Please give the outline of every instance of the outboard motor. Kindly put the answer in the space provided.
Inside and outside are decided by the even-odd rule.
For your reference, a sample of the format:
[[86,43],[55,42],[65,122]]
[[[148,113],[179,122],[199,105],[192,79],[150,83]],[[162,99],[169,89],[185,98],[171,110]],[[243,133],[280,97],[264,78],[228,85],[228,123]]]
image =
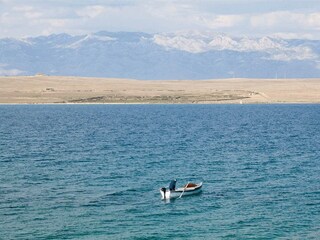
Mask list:
[[174,191],[176,187],[176,182],[178,181],[175,179],[171,181],[169,186],[169,190],[171,191]]
[[160,189],[162,190],[160,191],[163,191],[164,197],[165,200],[166,198],[166,188],[164,187]]

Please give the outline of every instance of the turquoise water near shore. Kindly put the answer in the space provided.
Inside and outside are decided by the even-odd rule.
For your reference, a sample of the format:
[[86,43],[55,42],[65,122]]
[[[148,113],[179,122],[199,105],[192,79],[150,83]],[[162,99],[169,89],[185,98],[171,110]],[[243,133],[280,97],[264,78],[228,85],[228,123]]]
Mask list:
[[[320,233],[320,105],[11,105],[1,105],[0,113],[0,239],[256,239],[319,239]],[[178,178],[178,187],[189,181],[204,181],[203,191],[200,195],[186,197],[168,202],[160,200],[159,188],[167,185],[172,178]]]

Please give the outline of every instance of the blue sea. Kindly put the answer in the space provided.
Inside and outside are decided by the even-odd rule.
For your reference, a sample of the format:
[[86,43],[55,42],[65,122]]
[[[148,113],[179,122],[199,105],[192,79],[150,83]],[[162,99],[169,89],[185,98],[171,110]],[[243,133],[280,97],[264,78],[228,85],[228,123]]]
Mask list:
[[[0,105],[0,239],[294,239],[320,239],[320,105]],[[159,188],[167,185],[176,177],[178,187],[190,182],[203,182],[203,190],[201,194],[168,201],[161,200]]]

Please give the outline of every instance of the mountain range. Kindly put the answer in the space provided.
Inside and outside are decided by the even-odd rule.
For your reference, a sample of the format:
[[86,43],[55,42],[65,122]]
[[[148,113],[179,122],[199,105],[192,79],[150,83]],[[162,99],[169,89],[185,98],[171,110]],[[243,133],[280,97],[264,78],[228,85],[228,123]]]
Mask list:
[[171,33],[164,33],[152,34],[136,32],[109,32],[104,31],[91,34],[73,36],[66,34],[55,34],[47,36],[30,37],[21,39],[9,38],[0,39],[0,75],[4,76],[21,75],[34,75],[39,73],[58,76],[109,77],[143,79],[201,79],[224,78],[311,78],[320,77],[320,40],[292,39],[285,39],[277,37],[263,37],[259,38],[247,37],[234,37],[221,33],[190,31]]

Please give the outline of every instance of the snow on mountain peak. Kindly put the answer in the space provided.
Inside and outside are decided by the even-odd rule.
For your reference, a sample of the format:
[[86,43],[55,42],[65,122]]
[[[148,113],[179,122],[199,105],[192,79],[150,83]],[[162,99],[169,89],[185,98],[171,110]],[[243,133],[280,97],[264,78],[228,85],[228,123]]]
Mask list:
[[227,50],[236,49],[238,44],[237,43],[237,42],[230,37],[224,36],[217,36],[217,37],[213,39],[213,40],[209,42],[209,48],[215,49],[218,50]]
[[214,32],[188,31],[173,33],[164,33],[152,34],[136,32],[109,32],[105,31],[87,35],[54,34],[47,36],[32,37],[24,39],[0,39],[0,75],[33,75],[39,71],[47,74],[64,75],[131,78],[146,79],[193,79],[226,78],[231,76],[273,78],[275,72],[285,72],[290,77],[318,77],[320,73],[320,41],[299,39],[294,40],[271,37],[236,37]]
[[256,38],[243,37],[237,38],[218,33],[198,32],[177,32],[179,33],[159,34],[155,34],[153,38],[153,42],[164,47],[168,50],[175,49],[193,53],[199,53],[211,51],[218,51],[227,50],[239,52],[262,52],[268,54],[270,59],[283,61],[298,60],[314,59],[318,57],[311,49],[301,46],[289,46],[285,40],[268,37]]
[[[216,43],[211,41],[218,39],[223,39],[227,37],[223,34],[209,32],[191,31],[182,31],[176,33],[154,34],[153,41],[157,44],[163,46],[168,49],[176,49],[181,50],[192,53],[199,53],[208,51],[213,49]],[[219,45],[218,48],[222,48]]]
[[263,51],[269,49],[279,49],[283,47],[282,44],[268,37],[264,37],[259,39],[246,37],[238,38],[233,38],[224,34],[205,34],[190,32],[192,33],[188,33],[168,34],[158,34],[154,35],[154,42],[167,48],[167,49],[174,48],[185,51],[189,52],[194,53],[204,52],[214,50],[221,50],[244,51]]
[[95,42],[93,41],[105,42],[114,41],[117,39],[107,36],[103,36],[91,34],[87,34],[89,35],[85,35],[84,37],[77,41],[68,45],[67,48],[73,48],[73,49],[81,47],[81,45],[87,42],[91,41]]
[[204,52],[207,44],[202,40],[198,39],[190,39],[183,36],[173,36],[161,35],[158,34],[154,35],[153,40],[156,44],[163,46],[167,49],[175,49],[182,50],[187,52],[196,53]]

